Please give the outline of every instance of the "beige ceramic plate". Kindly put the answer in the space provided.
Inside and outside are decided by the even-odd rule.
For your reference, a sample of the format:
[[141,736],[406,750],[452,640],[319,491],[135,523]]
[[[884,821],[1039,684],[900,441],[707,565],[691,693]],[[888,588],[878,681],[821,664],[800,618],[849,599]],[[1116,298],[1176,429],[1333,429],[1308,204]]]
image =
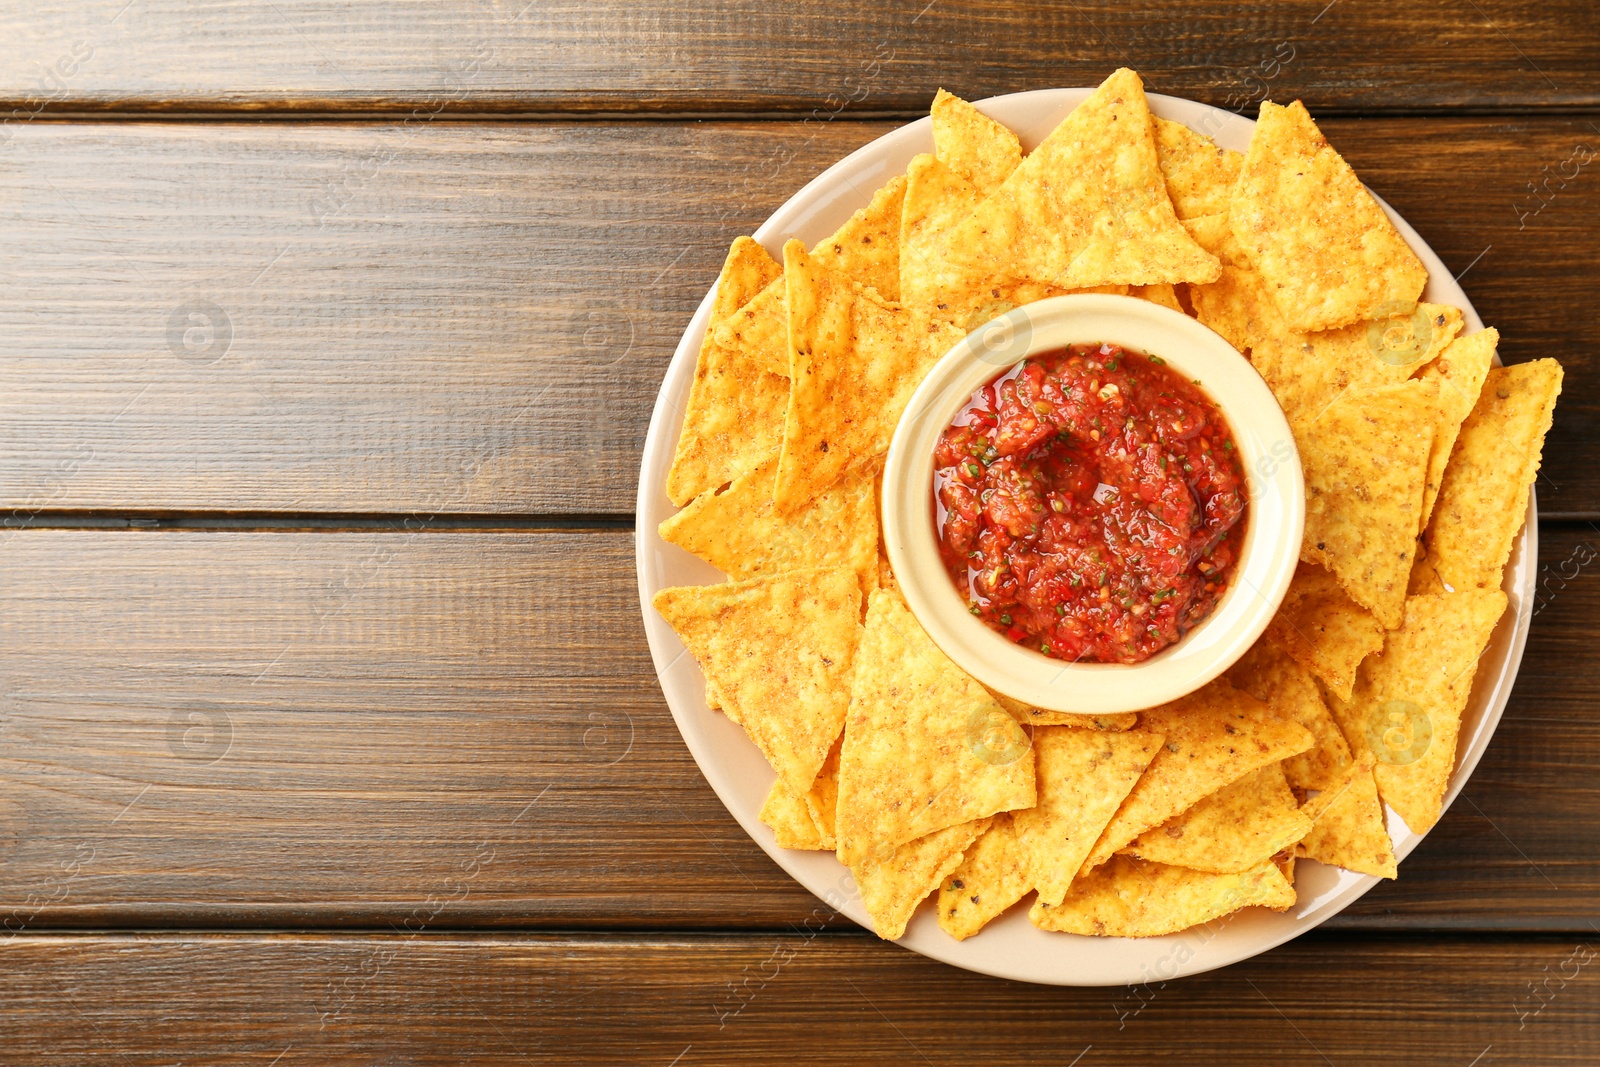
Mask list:
[[[637,506],[637,564],[645,629],[663,691],[676,723],[708,782],[743,828],[779,865],[826,903],[864,927],[871,927],[850,874],[830,853],[779,849],[757,815],[775,775],[741,729],[705,706],[703,677],[670,628],[650,608],[651,596],[662,587],[721,581],[721,572],[658,538],[657,525],[675,511],[663,490],[712,299],[709,291],[680,341],[661,388],[645,444]],[[958,943],[938,928],[931,906],[925,903],[898,944],[955,966],[1021,981],[1065,985],[1116,985],[1158,981],[1213,969],[1256,955],[1313,928],[1348,906],[1379,880],[1302,860],[1297,866],[1298,905],[1281,914],[1254,910],[1180,933],[1149,939],[1107,939],[1041,932],[1028,923],[1025,905],[1017,907],[974,937]],[[794,236],[810,244],[832,233],[888,179],[904,171],[914,154],[933,151],[930,120],[923,118],[878,139],[843,159],[798,192],[754,234],[776,256],[785,240]],[[1530,497],[1527,523],[1514,548],[1504,583],[1511,606],[1490,640],[1462,726],[1457,766],[1444,801],[1452,802],[1482,756],[1509,696],[1529,630],[1537,565],[1535,501]],[[998,97],[977,103],[981,110],[1019,132],[1026,150],[1036,145],[1091,89],[1053,89]],[[1228,148],[1245,151],[1254,125],[1251,120],[1194,102],[1151,94],[1150,106],[1158,116],[1185,123]],[[1411,228],[1391,211],[1390,215],[1430,272],[1424,299],[1462,308],[1467,334],[1483,328],[1480,320],[1442,262]],[[1390,812],[1389,825],[1397,857],[1403,860],[1422,840]]]

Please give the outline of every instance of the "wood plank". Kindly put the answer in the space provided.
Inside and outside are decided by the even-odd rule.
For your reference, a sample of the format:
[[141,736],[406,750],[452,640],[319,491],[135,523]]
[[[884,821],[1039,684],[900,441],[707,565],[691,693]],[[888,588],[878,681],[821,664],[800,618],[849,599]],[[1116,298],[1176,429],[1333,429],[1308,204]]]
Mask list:
[[[454,927],[777,927],[802,921],[817,902],[769,860],[721,807],[688,754],[657,689],[640,630],[631,541],[625,533],[125,533],[32,530],[11,533],[0,558],[0,924],[15,929],[122,925],[388,927],[431,900],[445,902],[437,922]],[[1345,927],[1586,930],[1600,898],[1600,800],[1596,678],[1584,670],[1600,619],[1599,532],[1587,527],[1544,531],[1547,595],[1505,721],[1464,796],[1401,871],[1336,922]]]
[[[840,121],[827,124],[782,123],[331,126],[33,124],[16,133],[0,176],[0,450],[0,504],[16,522],[43,508],[402,513],[631,513],[641,441],[664,368],[690,314],[714,278],[728,240],[751,229],[818,171],[891,125]],[[1600,183],[1591,168],[1533,198],[1526,185],[1559,174],[1578,144],[1600,149],[1600,133],[1582,120],[1397,119],[1328,122],[1330,137],[1459,272],[1486,320],[1500,327],[1508,360],[1557,353],[1570,371],[1540,485],[1546,510],[1600,515],[1600,434],[1593,431],[1600,394],[1588,290],[1600,270]]]
[[1308,936],[1256,959],[1178,982],[1082,989],[1023,986],[957,970],[872,939],[797,931],[763,936],[672,938],[380,936],[142,936],[18,937],[0,942],[7,993],[0,1015],[0,1063],[145,1064],[187,1062],[274,1064],[601,1064],[794,1064],[825,1064],[970,1062],[977,1048],[984,1064],[1140,1064],[1169,1058],[1175,1048],[1198,1063],[1238,1065],[1379,1063],[1401,1066],[1506,1062],[1588,1066],[1600,1058],[1600,984],[1593,978],[1594,937],[1430,944],[1406,938]]
[[1265,91],[1321,106],[1368,110],[1476,107],[1593,106],[1600,98],[1593,56],[1600,43],[1600,20],[1583,0],[1530,5],[1494,0],[1457,5],[1331,4],[1326,0],[1226,4],[1169,1],[1147,4],[904,0],[861,6],[805,0],[776,9],[753,0],[657,4],[645,10],[621,0],[583,3],[514,0],[469,4],[427,0],[378,8],[342,0],[290,0],[266,5],[216,0],[199,9],[178,0],[49,0],[20,7],[0,19],[0,98],[24,117],[40,107],[248,111],[261,108],[402,110],[415,106],[491,111],[918,111],[941,84],[972,97],[1057,85],[1095,85],[1117,66],[1134,65],[1155,89],[1231,107],[1251,105]]

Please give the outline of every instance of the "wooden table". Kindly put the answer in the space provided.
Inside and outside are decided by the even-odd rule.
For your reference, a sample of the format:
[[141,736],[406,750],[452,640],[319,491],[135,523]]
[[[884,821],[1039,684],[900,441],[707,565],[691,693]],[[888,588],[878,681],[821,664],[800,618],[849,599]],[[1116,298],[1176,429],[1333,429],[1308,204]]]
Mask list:
[[[0,1062],[9,1064],[968,1063],[1448,1064],[1600,1062],[1600,654],[1596,304],[1600,235],[1600,16],[1587,0],[1168,2],[638,3],[39,0],[0,18],[0,879]],[[703,781],[669,717],[643,644],[630,535],[639,450],[665,364],[728,245],[845,152],[922,113],[941,84],[970,98],[1047,86],[1094,84],[1122,63],[1140,69],[1150,89],[1250,112],[1261,98],[1304,98],[1336,145],[1462,277],[1508,361],[1559,355],[1568,379],[1540,478],[1542,588],[1533,634],[1504,723],[1462,798],[1390,883],[1311,936],[1216,974],[1125,989],[1050,989],[994,981],[924,960],[829,915],[748,841]]]

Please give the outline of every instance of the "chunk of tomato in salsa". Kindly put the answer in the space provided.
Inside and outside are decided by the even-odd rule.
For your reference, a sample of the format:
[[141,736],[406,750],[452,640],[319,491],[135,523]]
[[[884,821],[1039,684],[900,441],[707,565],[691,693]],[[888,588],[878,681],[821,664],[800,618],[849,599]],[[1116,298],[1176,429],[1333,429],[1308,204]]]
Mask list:
[[978,389],[942,435],[935,452],[935,516],[944,564],[975,616],[1017,643],[1061,660],[1136,663],[1173,644],[1211,612],[1228,587],[1245,527],[1247,493],[1238,453],[1225,419],[1200,389],[1155,358],[1116,346],[1090,344],[1032,357]]

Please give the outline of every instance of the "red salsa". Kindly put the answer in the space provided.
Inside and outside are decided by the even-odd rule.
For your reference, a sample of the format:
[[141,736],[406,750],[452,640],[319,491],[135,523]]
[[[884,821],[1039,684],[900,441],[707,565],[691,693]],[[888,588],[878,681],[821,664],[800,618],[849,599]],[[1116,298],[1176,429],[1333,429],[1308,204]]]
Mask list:
[[1031,357],[976,391],[942,435],[935,453],[935,518],[945,565],[973,615],[1017,643],[1065,661],[1137,663],[1172,645],[1211,612],[1229,585],[1244,528],[1247,497],[1242,467],[1226,420],[1200,388],[1158,359],[1116,346],[1088,344]]

